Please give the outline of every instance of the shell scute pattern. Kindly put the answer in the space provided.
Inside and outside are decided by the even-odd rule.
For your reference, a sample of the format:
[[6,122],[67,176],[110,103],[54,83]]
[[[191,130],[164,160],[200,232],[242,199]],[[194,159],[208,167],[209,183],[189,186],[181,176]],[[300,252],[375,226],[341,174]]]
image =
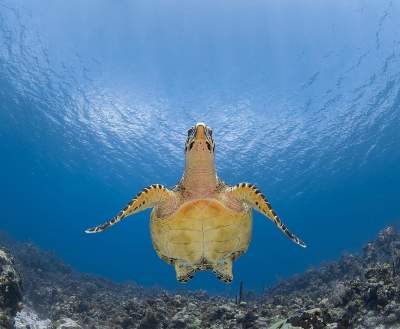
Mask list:
[[151,230],[154,245],[156,250],[165,257],[186,260],[190,265],[195,267],[202,263],[203,267],[207,264],[211,265],[218,261],[221,257],[229,257],[230,254],[246,250],[251,237],[251,212],[237,212],[225,207],[220,201],[207,199],[201,200],[190,201],[181,206],[176,212],[167,218],[157,218],[155,214],[152,214]]

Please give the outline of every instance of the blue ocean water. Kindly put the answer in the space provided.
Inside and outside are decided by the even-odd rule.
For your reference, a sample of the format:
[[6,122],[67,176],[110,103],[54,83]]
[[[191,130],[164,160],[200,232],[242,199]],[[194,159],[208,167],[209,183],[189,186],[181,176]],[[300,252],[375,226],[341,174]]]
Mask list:
[[[357,250],[387,224],[398,223],[400,218],[400,8],[399,1],[326,0],[322,1],[291,0],[273,1],[222,0],[146,1],[72,0],[68,1],[0,0],[0,229],[19,239],[32,241],[45,249],[52,250],[77,269],[122,281],[135,281],[142,285],[231,292],[242,279],[246,287],[259,290],[285,277],[340,256],[343,252]],[[290,229],[308,244],[304,251],[284,237],[270,221],[255,212],[253,238],[249,251],[234,264],[235,283],[231,286],[220,284],[211,273],[200,273],[185,287],[176,283],[173,268],[159,259],[152,248],[149,229],[149,211],[133,216],[102,234],[86,235],[83,230],[113,217],[142,188],[155,182],[173,187],[182,175],[184,160],[183,148],[187,129],[199,120],[214,128],[219,176],[231,184],[246,181],[257,184]]]

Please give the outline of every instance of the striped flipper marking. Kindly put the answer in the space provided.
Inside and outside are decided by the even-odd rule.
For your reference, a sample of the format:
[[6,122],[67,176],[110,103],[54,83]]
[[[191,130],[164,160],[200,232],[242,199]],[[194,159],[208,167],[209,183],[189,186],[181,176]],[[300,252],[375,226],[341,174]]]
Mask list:
[[272,208],[271,204],[269,202],[263,194],[255,185],[248,183],[241,183],[229,188],[228,193],[229,193],[239,200],[244,201],[257,210],[266,216],[273,221],[282,232],[290,239],[297,244],[304,248],[306,247],[305,243],[292,233],[289,230]]
[[92,228],[87,229],[85,232],[88,233],[96,233],[101,232],[110,227],[114,225],[126,217],[132,215],[148,208],[152,208],[164,200],[171,196],[172,192],[162,185],[158,184],[154,184],[146,188],[145,188],[140,192],[130,201],[126,207],[110,220],[104,223]]

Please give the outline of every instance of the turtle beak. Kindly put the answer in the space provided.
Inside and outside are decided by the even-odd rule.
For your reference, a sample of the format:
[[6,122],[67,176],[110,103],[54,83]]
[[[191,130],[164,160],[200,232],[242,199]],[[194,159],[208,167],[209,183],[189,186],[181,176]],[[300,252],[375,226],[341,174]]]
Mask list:
[[188,136],[185,145],[185,152],[191,151],[194,145],[198,145],[196,149],[203,151],[208,150],[212,155],[215,150],[215,145],[213,141],[212,134],[212,130],[203,123],[201,122],[188,130]]
[[205,131],[206,127],[204,123],[198,123],[196,124],[194,140],[206,140],[206,136]]

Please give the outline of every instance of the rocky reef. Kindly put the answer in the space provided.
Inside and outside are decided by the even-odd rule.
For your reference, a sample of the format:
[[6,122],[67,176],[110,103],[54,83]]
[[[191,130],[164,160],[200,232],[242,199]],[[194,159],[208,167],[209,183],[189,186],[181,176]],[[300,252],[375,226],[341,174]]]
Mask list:
[[[287,317],[286,323],[294,327],[309,328],[400,328],[400,234],[392,227],[388,227],[380,232],[376,240],[367,244],[360,255],[345,254],[339,261],[326,264],[317,269],[312,269],[303,274],[284,281],[268,291],[261,298],[265,316],[270,319],[274,318]],[[287,328],[283,324],[281,328]]]
[[313,269],[284,281],[260,294],[242,294],[241,300],[225,297],[211,296],[201,291],[178,294],[162,290],[142,288],[134,284],[118,284],[96,277],[76,272],[51,253],[44,252],[31,244],[18,243],[0,235],[0,328],[37,329],[72,329],[76,328],[111,329],[199,329],[203,328],[220,329],[265,329],[322,328],[391,329],[400,328],[400,234],[391,226],[380,232],[376,240],[366,245],[359,255],[346,254],[338,261],[323,265],[318,269]]
[[0,328],[8,328],[12,327],[14,317],[20,309],[22,305],[21,303],[22,299],[21,283],[21,279],[18,273],[15,268],[14,259],[4,250],[0,248]]

